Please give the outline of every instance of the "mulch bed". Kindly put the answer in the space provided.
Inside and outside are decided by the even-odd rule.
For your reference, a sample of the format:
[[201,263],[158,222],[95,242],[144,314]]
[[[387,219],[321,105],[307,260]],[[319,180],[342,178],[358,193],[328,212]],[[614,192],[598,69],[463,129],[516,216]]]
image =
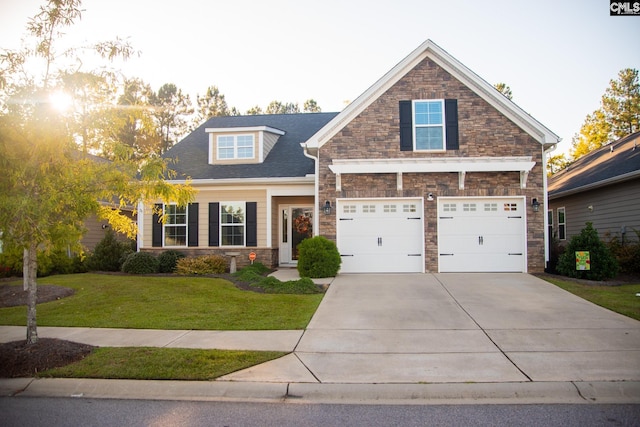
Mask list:
[[[81,360],[91,353],[95,347],[88,345],[63,340],[47,338],[39,338],[35,344],[27,345],[25,340],[9,342],[0,344],[0,378],[31,377],[42,371],[66,365]],[[5,285],[0,285],[0,307],[26,306],[27,292],[20,286]],[[73,289],[54,285],[38,285],[37,294],[37,302],[42,303],[61,299],[73,295],[75,291]]]
[[32,377],[38,373],[46,370],[67,365],[83,359],[91,353],[95,347],[86,344],[82,344],[63,340],[48,338],[39,338],[35,344],[26,345],[26,340],[0,344],[0,377],[5,378]]

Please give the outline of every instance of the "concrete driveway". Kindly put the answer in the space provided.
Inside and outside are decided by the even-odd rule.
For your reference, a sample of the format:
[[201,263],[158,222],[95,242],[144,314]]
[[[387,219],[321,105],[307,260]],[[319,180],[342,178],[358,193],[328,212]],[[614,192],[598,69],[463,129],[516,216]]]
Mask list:
[[640,322],[601,308],[533,276],[525,274],[447,274],[411,274],[341,275],[334,279],[323,301],[292,354],[280,359],[226,376],[221,380],[303,383],[491,383],[565,381],[640,381]]

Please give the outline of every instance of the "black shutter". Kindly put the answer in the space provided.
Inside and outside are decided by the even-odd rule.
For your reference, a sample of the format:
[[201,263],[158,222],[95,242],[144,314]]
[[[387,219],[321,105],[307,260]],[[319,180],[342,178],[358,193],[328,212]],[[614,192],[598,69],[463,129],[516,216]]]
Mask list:
[[163,204],[154,204],[154,212],[152,216],[152,247],[162,247],[162,231],[163,225],[160,221],[160,214],[157,212],[163,212]]
[[219,216],[219,202],[209,203],[209,246],[220,246],[219,231],[219,225],[220,221]]
[[198,217],[199,203],[192,203],[188,205],[188,246],[198,246]]
[[446,150],[455,150],[459,149],[458,124],[458,120],[457,99],[445,99],[445,114],[446,136]]
[[400,151],[413,151],[413,142],[412,101],[400,101],[399,104],[400,130]]
[[246,246],[251,247],[257,247],[257,202],[246,202]]

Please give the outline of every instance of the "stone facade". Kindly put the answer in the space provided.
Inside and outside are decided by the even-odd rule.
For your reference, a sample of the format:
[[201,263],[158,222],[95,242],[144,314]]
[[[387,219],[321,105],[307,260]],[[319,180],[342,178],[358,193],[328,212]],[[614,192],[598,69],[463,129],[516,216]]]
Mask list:
[[[328,141],[319,149],[319,201],[329,200],[334,207],[338,198],[421,197],[425,198],[425,270],[434,272],[438,270],[437,249],[437,203],[426,201],[429,192],[436,197],[449,196],[525,196],[527,203],[527,225],[528,273],[542,272],[545,266],[544,243],[544,206],[535,214],[528,205],[533,197],[544,201],[542,145],[474,92],[430,59],[426,58],[410,71]],[[487,157],[530,156],[536,164],[529,174],[525,189],[520,188],[520,172],[466,173],[464,190],[459,189],[458,173],[407,173],[402,175],[402,190],[398,190],[396,174],[346,174],[341,176],[341,190],[336,192],[336,176],[328,167],[334,159],[383,159],[445,157]],[[415,99],[458,99],[459,149],[435,153],[400,151],[399,114],[399,101]],[[335,241],[336,237],[336,211],[329,216],[320,215],[320,234]]]

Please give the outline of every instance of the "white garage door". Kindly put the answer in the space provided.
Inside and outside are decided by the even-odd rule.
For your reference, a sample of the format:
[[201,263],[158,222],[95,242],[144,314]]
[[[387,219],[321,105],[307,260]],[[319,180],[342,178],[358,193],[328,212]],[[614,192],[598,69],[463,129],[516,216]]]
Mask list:
[[424,272],[424,258],[423,205],[421,199],[376,199],[366,200],[359,199],[355,200],[337,200],[337,246],[342,258],[341,273],[386,272]]
[[526,222],[523,198],[454,198],[440,197],[438,201],[438,238],[439,272],[526,272]]

